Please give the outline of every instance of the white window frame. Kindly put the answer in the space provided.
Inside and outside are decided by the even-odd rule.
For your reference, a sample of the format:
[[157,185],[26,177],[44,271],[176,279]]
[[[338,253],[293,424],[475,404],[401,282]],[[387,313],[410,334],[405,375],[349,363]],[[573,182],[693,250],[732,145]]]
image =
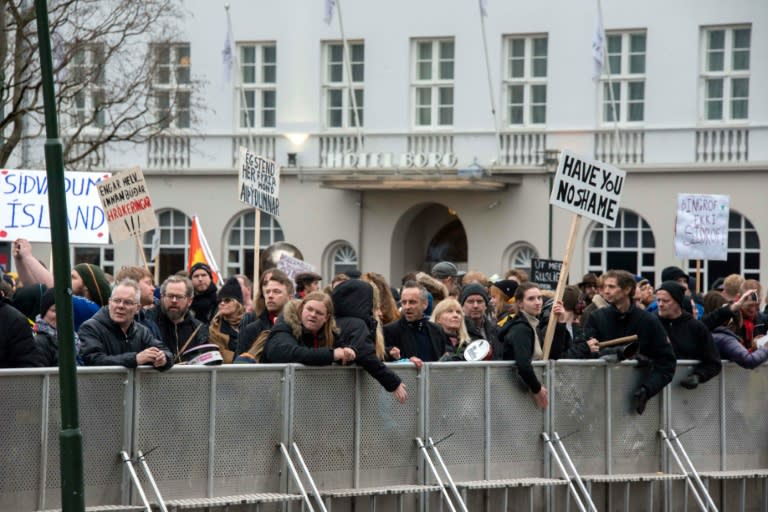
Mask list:
[[[456,65],[456,46],[454,37],[445,38],[413,38],[411,45],[411,111],[412,125],[415,130],[445,130],[452,129],[455,124],[455,104],[456,100],[455,87]],[[419,60],[419,46],[424,43],[431,43],[431,79],[419,79],[419,63],[423,61]],[[430,124],[419,124],[419,110],[418,95],[420,90],[430,90]],[[442,89],[450,89],[452,98],[450,104],[451,124],[439,124],[440,108],[447,108],[440,103],[440,94]],[[442,61],[450,61],[452,65],[452,78],[440,78],[440,65]],[[453,57],[449,59],[441,59],[440,47],[441,43],[451,43],[453,47]]]
[[[739,25],[715,26],[702,27],[700,41],[700,79],[699,83],[700,107],[700,121],[705,124],[743,124],[749,121],[750,90],[746,96],[747,107],[747,115],[743,118],[733,118],[732,105],[734,98],[732,93],[733,81],[737,79],[743,79],[747,81],[748,90],[751,86],[750,81],[751,70],[752,44],[751,24],[743,24]],[[733,70],[733,62],[735,30],[750,30],[749,60],[747,70]],[[719,71],[708,71],[709,55],[709,34],[716,31],[724,31],[723,69]],[[722,79],[721,119],[708,119],[708,81]]]
[[[323,65],[322,74],[323,119],[325,128],[329,130],[347,130],[356,128],[353,105],[349,89],[347,54],[344,50],[342,41],[327,41],[322,44],[322,59]],[[365,97],[364,87],[365,73],[365,45],[363,40],[347,41],[353,78],[352,85],[356,98],[360,127],[365,127],[364,115]],[[341,111],[341,125],[331,125],[331,101],[332,95],[341,93],[341,106],[336,109]],[[341,65],[341,77],[332,77],[330,69],[333,48],[341,49],[341,61],[334,60],[335,65]],[[363,55],[362,60],[356,60],[353,47],[362,48]],[[360,69],[362,66],[362,75],[358,81],[354,79],[355,69]]]
[[[226,265],[227,275],[245,274],[255,282],[259,279],[251,276],[254,270],[253,265],[246,265],[246,250],[253,252],[255,232],[255,210],[249,210],[241,213],[234,218],[227,232],[226,243]],[[259,248],[262,250],[277,242],[285,241],[285,237],[282,228],[276,218],[268,214],[262,212],[260,216],[259,239]],[[233,232],[237,232],[238,244],[231,243]]]
[[[637,271],[635,273],[647,278],[654,282],[655,278],[656,251],[655,236],[652,229],[645,218],[636,212],[621,208],[614,228],[600,223],[595,223],[586,231],[585,256],[586,271],[599,275],[606,270],[610,270],[608,263],[608,254],[613,252],[630,253],[636,254]],[[635,232],[637,246],[627,246],[625,240],[628,232]],[[609,233],[620,237],[620,245],[616,246],[608,244]],[[627,227],[626,216],[632,215],[638,218],[637,226]],[[590,256],[594,253],[600,253],[600,263],[592,265]],[[643,233],[650,234],[652,244],[646,245],[643,240]],[[599,232],[601,244],[593,244],[594,235]],[[644,263],[644,256],[652,256],[652,262]]]
[[[275,41],[265,41],[263,42],[239,42],[236,49],[238,81],[236,95],[237,129],[243,131],[252,129],[267,130],[275,130],[277,123],[277,50]],[[273,107],[265,106],[265,97],[268,93],[273,96]],[[249,48],[253,50],[254,57],[253,61],[246,61],[245,53]],[[253,68],[253,81],[246,81],[246,68]],[[264,54],[271,49],[274,53],[274,62],[268,62]],[[272,124],[265,124],[265,116],[268,111],[273,111]],[[268,68],[272,68],[272,81],[269,76]],[[248,112],[252,113],[252,117],[246,114],[246,103]]]
[[[87,120],[93,118],[93,122],[88,122],[86,129],[98,130],[106,125],[106,113],[103,109],[105,77],[105,53],[106,49],[104,43],[91,43],[83,46],[73,57],[68,71],[78,84],[79,90],[74,93],[72,97],[74,114],[71,120],[74,126],[80,127],[86,124]],[[94,114],[99,107],[103,107],[98,113]]]
[[[544,76],[534,76],[534,42],[543,39],[547,47],[547,51],[544,56],[545,68],[548,67],[548,34],[516,35],[509,35],[504,37],[504,77],[503,81],[504,117],[506,126],[510,128],[534,126],[541,127],[546,126],[546,117],[547,103],[546,101],[548,68],[545,72]],[[512,77],[512,50],[514,41],[522,41],[524,45],[523,64],[523,77]],[[545,99],[543,103],[544,111],[544,120],[540,122],[533,121],[533,109],[535,105],[533,99],[533,87],[544,87]],[[512,104],[512,87],[522,87],[523,93],[522,103],[514,103],[521,106],[523,113],[522,121],[513,123],[511,114]]]
[[[183,266],[188,264],[189,258],[189,238],[191,227],[191,218],[182,211],[177,209],[170,208],[157,211],[156,215],[160,232],[160,255],[161,259],[169,249],[177,253],[179,250],[183,251]],[[143,248],[148,265],[154,272],[155,260],[151,260],[152,246],[152,241],[156,230],[152,230],[144,233],[143,240]],[[182,267],[173,271],[186,270],[186,268]],[[164,276],[159,276],[162,281]]]
[[[191,102],[192,88],[191,65],[191,44],[187,42],[179,42],[175,43],[153,43],[151,47],[151,54],[155,68],[152,83],[154,95],[154,109],[156,116],[163,110],[170,110],[174,116],[173,122],[164,127],[168,129],[185,130],[191,128]],[[169,50],[169,57],[167,61],[161,62],[159,52],[165,49]],[[167,106],[161,106],[161,96],[167,96]],[[167,71],[167,80],[161,76]],[[186,111],[186,116],[182,115]]]
[[[73,266],[79,263],[85,262],[94,264],[102,269],[104,272],[113,276],[115,275],[115,261],[114,263],[115,248],[110,235],[109,245],[81,244],[70,246],[70,260]],[[76,255],[81,251],[88,251],[96,254],[95,261],[84,258],[80,258]]]
[[[636,30],[607,31],[606,35],[605,52],[605,64],[600,77],[599,91],[600,105],[600,123],[604,126],[612,126],[616,124],[611,108],[611,98],[608,88],[610,82],[618,94],[619,98],[613,97],[616,101],[618,124],[623,125],[636,126],[644,123],[646,116],[646,107],[647,97],[646,80],[648,49],[647,43],[648,37],[646,29]],[[630,72],[631,57],[640,53],[631,51],[631,37],[642,34],[645,38],[645,48],[643,52],[643,72]],[[638,100],[629,100],[629,92],[633,84],[641,84],[643,89],[643,96],[642,100],[643,110],[642,120],[629,120],[630,103],[639,103]],[[609,40],[616,36],[621,36],[620,71],[614,74],[610,67],[610,47]],[[610,70],[610,81],[608,72]]]

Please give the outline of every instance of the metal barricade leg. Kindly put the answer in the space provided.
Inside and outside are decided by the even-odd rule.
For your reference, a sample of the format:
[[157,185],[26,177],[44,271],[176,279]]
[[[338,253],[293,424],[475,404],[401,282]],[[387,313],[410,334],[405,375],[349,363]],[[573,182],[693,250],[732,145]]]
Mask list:
[[425,459],[433,475],[437,481],[440,488],[440,491],[452,512],[457,512],[438,472],[428,452],[427,448],[421,439],[417,437],[416,440],[417,444]]
[[467,508],[459,493],[453,480],[438,450],[436,445],[431,437],[428,438],[429,446],[427,446],[435,452],[435,456],[441,467],[445,475],[451,489],[457,501],[463,512],[468,512]]
[[707,506],[701,497],[696,487],[695,482],[691,477],[686,467],[679,457],[674,447],[666,433],[662,430],[658,430],[661,436],[668,448],[674,459],[685,476],[687,485],[698,504],[701,509],[705,512],[708,510]]
[[309,497],[303,485],[296,469],[288,451],[284,444],[280,443],[280,448],[281,452],[285,458],[287,464],[290,472],[293,477],[295,482],[298,487],[303,500],[304,504],[310,512],[314,512],[314,509],[309,499]]
[[588,512],[583,503],[575,486],[573,485],[572,480],[566,468],[563,464],[556,449],[546,432],[541,434],[546,446],[567,482],[569,490],[574,499],[574,501],[581,512]]
[[679,439],[679,437],[674,430],[670,429],[670,434],[676,445],[678,447],[683,458],[690,468],[693,477],[699,486],[703,493],[708,505],[715,511],[717,511],[717,507],[709,494],[693,464]]
[[149,482],[151,486],[161,511],[164,512],[168,512],[160,491],[154,478],[146,461],[145,455],[140,449],[137,453],[137,459]]
[[136,472],[133,466],[133,461],[126,451],[121,451],[121,455],[122,459],[126,466],[133,482],[136,487],[139,494],[142,502],[147,512],[152,512],[152,509]]
[[598,512],[590,494],[584,484],[563,443],[557,432],[553,432],[553,442],[559,450],[563,459],[573,475],[577,485],[581,491],[584,500],[593,512]]
[[303,472],[305,473],[316,501],[322,512],[327,512],[327,511],[318,490],[306,464],[296,443],[292,443],[292,448],[297,457]]

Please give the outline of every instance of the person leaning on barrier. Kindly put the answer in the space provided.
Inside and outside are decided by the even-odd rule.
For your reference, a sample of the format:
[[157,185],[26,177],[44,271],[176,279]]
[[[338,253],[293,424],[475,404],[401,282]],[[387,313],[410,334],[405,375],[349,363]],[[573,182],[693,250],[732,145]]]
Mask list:
[[215,313],[208,326],[208,335],[209,343],[217,345],[225,364],[232,363],[236,357],[241,321],[245,313],[241,288],[236,278],[230,277],[225,282],[217,294],[218,301],[216,306]]
[[656,298],[658,309],[658,314],[672,344],[677,359],[694,359],[700,361],[689,375],[680,382],[682,386],[689,389],[693,389],[720,373],[722,366],[718,349],[708,328],[701,322],[693,318],[691,314],[682,310],[682,305],[685,295],[685,288],[673,281],[665,281],[659,287],[656,293]]
[[465,325],[472,341],[476,340],[483,339],[488,341],[492,347],[494,359],[500,359],[503,349],[503,345],[500,340],[496,323],[489,317],[488,308],[490,301],[490,297],[485,286],[476,282],[464,286],[460,295],[460,302],[463,308]]
[[464,313],[463,309],[457,300],[452,298],[448,298],[441,302],[435,307],[430,320],[442,328],[447,338],[446,353],[440,359],[444,361],[465,361],[463,354],[466,348],[472,340],[468,332],[464,319]]
[[402,315],[400,319],[385,326],[384,333],[388,356],[395,360],[408,359],[420,368],[423,362],[438,361],[446,351],[447,338],[441,328],[428,320],[425,315],[428,305],[428,291],[416,281],[406,281],[401,292]]
[[314,366],[330,365],[337,361],[343,364],[354,362],[356,357],[355,351],[347,346],[334,348],[337,332],[333,316],[334,310],[331,298],[323,292],[312,292],[300,300],[293,300],[287,303],[278,321],[271,329],[268,334],[262,333],[250,350],[256,360],[262,363],[298,363]]
[[205,325],[194,317],[194,313],[190,309],[193,293],[192,283],[188,278],[176,275],[172,275],[162,283],[161,288],[160,306],[151,310],[151,316],[158,326],[160,333],[160,338],[173,355],[174,363],[180,362],[182,353],[187,350],[196,346],[208,343],[208,330]]
[[[293,283],[287,275],[274,267],[263,272],[260,279],[260,288],[255,307],[254,313],[245,315],[241,324],[238,338],[237,351],[238,355],[246,352],[251,348],[262,332],[269,331],[276,322],[284,307],[292,298],[294,291]],[[248,320],[249,315],[252,319]]]
[[10,301],[5,297],[0,297],[0,368],[10,368],[39,367],[44,365],[43,356],[34,340],[32,330],[28,320],[24,315],[12,306]]
[[[605,341],[637,334],[637,351],[642,359],[642,366],[650,366],[650,370],[633,394],[632,406],[639,415],[644,412],[647,401],[671,381],[675,373],[676,361],[673,349],[657,316],[636,307],[633,300],[636,283],[633,275],[628,272],[620,270],[610,270],[603,274],[601,294],[609,305],[596,310],[590,315],[584,328],[586,338],[590,341]],[[608,351],[616,353],[620,359],[627,353],[621,348],[601,351],[601,355]]]
[[339,284],[332,292],[336,325],[340,331],[335,342],[334,347],[352,347],[357,355],[355,362],[362,367],[402,404],[407,400],[407,390],[399,376],[384,365],[382,361],[386,357],[382,330],[377,317],[377,310],[380,310],[380,301],[377,288],[373,284],[362,280],[354,279]]
[[[722,359],[731,361],[746,369],[753,369],[768,361],[768,349],[764,344],[753,350],[748,350],[737,333],[740,329],[742,320],[738,311],[732,316],[724,317],[722,325],[716,326],[712,332],[712,336]],[[728,308],[727,299],[717,291],[711,291],[704,296],[705,313],[710,313],[714,310]]]
[[140,305],[140,289],[138,284],[129,278],[117,284],[113,289],[108,305],[99,310],[94,317],[84,323],[78,332],[81,342],[81,354],[85,365],[96,366],[124,366],[128,368],[134,368],[139,365],[151,365],[160,370],[169,369],[173,364],[172,354],[161,340],[155,339],[147,329],[133,320]]

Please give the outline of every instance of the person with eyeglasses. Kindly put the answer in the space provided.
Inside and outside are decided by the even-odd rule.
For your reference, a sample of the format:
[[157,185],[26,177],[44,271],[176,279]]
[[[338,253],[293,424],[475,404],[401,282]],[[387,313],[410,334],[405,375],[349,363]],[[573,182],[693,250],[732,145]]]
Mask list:
[[160,338],[170,350],[174,358],[174,363],[181,362],[181,356],[185,351],[200,345],[208,343],[208,330],[205,324],[198,320],[190,308],[194,291],[191,279],[178,275],[171,275],[162,283],[159,307],[152,308],[147,315],[156,322],[160,333]]
[[141,306],[140,299],[141,290],[138,283],[131,279],[124,279],[113,288],[108,304],[97,312],[92,318],[82,324],[78,332],[81,342],[81,356],[86,366],[122,366],[133,368],[143,365],[149,365],[161,370],[166,370],[173,366],[173,355],[162,341],[153,337],[147,328],[135,321],[135,316]]
[[224,363],[232,363],[236,354],[241,321],[245,313],[241,288],[236,278],[229,277],[217,294],[218,301],[215,314],[208,325],[208,334],[209,342],[218,346]]

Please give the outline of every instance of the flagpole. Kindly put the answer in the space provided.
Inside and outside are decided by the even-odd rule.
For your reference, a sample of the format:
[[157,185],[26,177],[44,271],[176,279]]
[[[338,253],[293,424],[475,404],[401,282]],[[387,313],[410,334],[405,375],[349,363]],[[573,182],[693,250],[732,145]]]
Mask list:
[[338,15],[341,37],[344,51],[348,86],[353,108],[354,120],[356,131],[356,136],[358,144],[358,152],[360,153],[364,152],[362,132],[359,118],[357,102],[352,80],[351,65],[351,58],[349,49],[345,35],[342,16],[341,0],[335,0],[338,10]]
[[492,117],[493,117],[495,138],[496,140],[497,156],[496,161],[500,162],[502,151],[499,126],[495,102],[495,94],[493,89],[493,85],[488,51],[487,38],[485,23],[486,12],[483,4],[484,0],[478,0],[478,6],[479,6],[481,30],[483,42],[484,55],[486,68]]
[[606,57],[607,37],[604,27],[601,0],[596,0],[597,4],[598,16],[599,24],[603,39],[605,42],[601,49],[602,55],[602,71],[606,74],[609,92],[609,97],[613,120],[614,134],[616,141],[619,159],[620,163],[622,160],[623,146],[620,135],[618,118],[616,108],[616,102],[613,88],[613,84],[609,61]]

